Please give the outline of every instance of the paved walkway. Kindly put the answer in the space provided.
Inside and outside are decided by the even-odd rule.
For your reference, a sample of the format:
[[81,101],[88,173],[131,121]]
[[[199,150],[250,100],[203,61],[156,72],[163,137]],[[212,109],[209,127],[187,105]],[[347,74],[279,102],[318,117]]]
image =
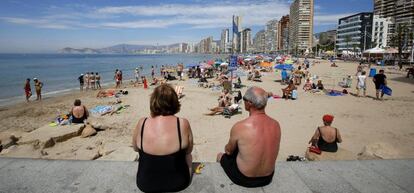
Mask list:
[[[278,162],[272,184],[262,188],[243,188],[232,183],[226,176],[218,164],[214,163],[207,163],[201,174],[194,176],[192,183],[184,192],[203,192],[207,193],[214,192],[298,192],[302,193],[321,192],[351,192],[374,193],[378,192],[391,193],[403,193],[414,192],[414,160],[371,160],[369,161],[332,161],[310,162]],[[77,161],[0,158],[0,193],[9,193],[34,192],[45,193],[66,192],[70,193],[75,192],[119,193],[140,192],[135,186],[135,178],[137,167],[137,162],[106,161]]]

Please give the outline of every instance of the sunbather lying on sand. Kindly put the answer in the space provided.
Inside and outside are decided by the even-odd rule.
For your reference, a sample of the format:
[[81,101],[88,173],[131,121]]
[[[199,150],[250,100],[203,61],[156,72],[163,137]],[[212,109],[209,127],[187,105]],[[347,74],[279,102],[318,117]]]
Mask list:
[[215,107],[211,109],[208,109],[212,112],[204,114],[207,115],[211,116],[219,114],[224,114],[222,113],[226,110],[232,114],[236,113],[238,111],[239,105],[240,104],[232,104],[232,105],[225,107]]
[[102,90],[97,93],[97,98],[100,98],[114,96],[115,94],[115,89],[109,89],[105,90]]

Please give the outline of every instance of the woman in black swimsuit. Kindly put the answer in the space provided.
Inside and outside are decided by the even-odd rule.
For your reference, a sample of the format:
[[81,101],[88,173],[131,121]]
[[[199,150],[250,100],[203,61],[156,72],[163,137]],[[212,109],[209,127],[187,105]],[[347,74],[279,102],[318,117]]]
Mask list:
[[139,163],[136,181],[138,188],[144,192],[174,192],[183,190],[190,184],[191,178],[191,170],[193,141],[191,128],[187,120],[183,118],[179,118],[174,115],[180,111],[180,105],[177,95],[172,87],[166,84],[163,84],[155,88],[151,96],[150,105],[151,117],[147,118],[141,118],[134,131],[132,143],[135,150],[139,152]]
[[341,143],[342,139],[340,134],[337,128],[331,127],[334,117],[331,115],[325,115],[324,114],[323,119],[324,126],[320,127],[316,129],[315,133],[309,142],[310,143],[314,146],[318,147],[321,151],[330,152],[337,152],[338,148],[337,143]]
[[77,99],[76,99],[74,103],[74,107],[72,108],[70,113],[72,117],[72,123],[84,123],[84,122],[88,117],[89,114],[88,111],[84,105],[81,105],[81,100]]

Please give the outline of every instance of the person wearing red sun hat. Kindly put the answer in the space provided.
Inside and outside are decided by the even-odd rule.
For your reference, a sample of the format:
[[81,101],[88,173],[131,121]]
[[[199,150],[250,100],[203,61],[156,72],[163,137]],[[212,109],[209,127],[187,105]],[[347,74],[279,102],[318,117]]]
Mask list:
[[341,143],[342,139],[339,130],[336,128],[331,126],[332,123],[334,119],[334,115],[327,114],[322,117],[322,118],[324,125],[317,128],[314,134],[309,142],[312,146],[317,147],[320,151],[331,152],[337,152],[338,148],[338,147],[337,143]]

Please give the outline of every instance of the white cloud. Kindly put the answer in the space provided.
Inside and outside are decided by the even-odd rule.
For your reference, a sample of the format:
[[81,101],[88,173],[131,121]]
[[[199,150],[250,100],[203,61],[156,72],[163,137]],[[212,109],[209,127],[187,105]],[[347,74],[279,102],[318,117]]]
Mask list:
[[[107,28],[132,29],[155,28],[166,28],[179,25],[184,25],[188,28],[204,29],[209,28],[216,28],[231,27],[232,14],[242,16],[242,27],[264,26],[266,22],[272,19],[279,19],[284,15],[289,14],[290,1],[284,0],[259,0],[257,1],[246,1],[232,2],[226,1],[218,3],[176,4],[143,5],[133,6],[111,6],[95,8],[77,4],[69,5],[62,5],[61,7],[51,6],[45,9],[44,15],[38,18],[32,18],[4,17],[0,19],[6,22],[23,25],[28,25],[41,28],[61,29],[78,28]],[[351,14],[346,13],[326,14],[320,13],[321,7],[315,4],[315,9],[314,26],[336,25],[339,18],[344,17]]]
[[[289,10],[289,6],[287,3],[280,1],[261,1],[248,3],[244,2],[234,3],[206,4],[208,5],[180,4],[170,4],[147,6],[131,6],[109,7],[100,8],[95,11],[95,13],[103,15],[121,15],[136,18],[133,23],[140,23],[148,17],[162,17],[159,20],[162,27],[170,26],[180,24],[185,24],[192,25],[196,28],[214,28],[226,26],[231,26],[231,21],[232,15],[241,15],[245,21],[241,21],[243,26],[253,26],[264,25],[266,21],[274,18],[278,19],[282,16],[288,14]],[[125,24],[131,23],[132,22],[125,22]],[[136,27],[140,28],[141,24]],[[131,28],[137,25],[132,25]]]
[[0,17],[0,19],[9,23],[11,23],[23,25],[28,25],[40,28],[59,29],[67,29],[72,27],[63,24],[53,23],[48,20],[44,19],[28,19],[24,18],[6,17]]

